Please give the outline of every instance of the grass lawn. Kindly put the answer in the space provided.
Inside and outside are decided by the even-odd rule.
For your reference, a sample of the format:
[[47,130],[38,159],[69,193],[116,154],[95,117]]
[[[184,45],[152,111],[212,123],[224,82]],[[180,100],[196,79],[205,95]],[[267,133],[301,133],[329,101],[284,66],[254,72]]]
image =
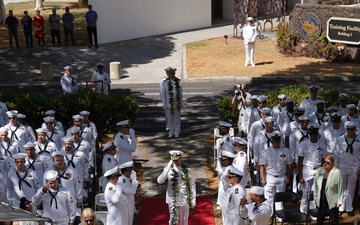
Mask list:
[[[53,2],[48,2],[44,1],[44,10],[41,10],[41,14],[44,18],[45,22],[45,42],[47,46],[51,45],[50,25],[48,19],[50,14],[52,14],[52,9],[55,8],[57,9],[57,13],[62,17],[63,14],[65,14],[65,7],[70,7],[70,11],[75,17],[74,23],[75,41],[76,45],[87,45],[88,43],[87,35],[85,18],[85,14],[88,10],[86,6],[79,8],[77,3]],[[23,2],[21,3],[10,3],[5,6],[7,15],[8,15],[8,10],[12,9],[14,14],[18,19],[19,23],[18,30],[19,41],[20,47],[25,47],[25,42],[23,32],[23,27],[21,23],[21,19],[25,10],[28,11],[30,17],[34,18],[35,14],[35,2]],[[2,24],[0,27],[0,48],[9,48],[8,39],[8,34],[6,25]],[[63,26],[61,21],[61,29],[60,33],[63,45],[65,43],[64,39]],[[33,36],[34,47],[37,46],[37,41]]]

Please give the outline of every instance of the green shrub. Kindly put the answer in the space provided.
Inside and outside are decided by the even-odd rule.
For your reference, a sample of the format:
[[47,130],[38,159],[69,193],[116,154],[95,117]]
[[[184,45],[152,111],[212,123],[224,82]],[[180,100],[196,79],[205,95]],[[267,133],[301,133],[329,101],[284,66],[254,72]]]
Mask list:
[[[280,94],[286,94],[288,98],[295,98],[295,106],[299,106],[303,99],[309,96],[309,91],[307,85],[294,85],[292,86],[286,86],[264,93],[252,93],[255,94],[264,94],[268,96],[268,108],[271,108],[278,104],[277,96]],[[221,99],[217,101],[217,105],[219,114],[219,118],[228,122],[236,126],[238,118],[238,109],[231,104],[231,98],[226,96]],[[341,92],[341,89],[331,88],[324,88],[319,91],[319,97],[326,101],[326,106],[328,107],[334,104],[338,100],[338,96]],[[350,103],[357,104],[360,98],[360,93],[356,93],[351,95],[348,101],[350,105]]]
[[21,113],[25,114],[27,123],[35,129],[39,128],[41,125],[45,116],[45,111],[53,108],[56,112],[56,119],[62,122],[65,128],[72,126],[72,115],[78,114],[81,110],[86,110],[91,112],[89,119],[96,124],[99,134],[100,139],[101,134],[114,132],[115,124],[119,121],[129,119],[133,125],[136,123],[139,111],[139,107],[135,98],[131,96],[130,92],[118,94],[113,93],[108,96],[96,93],[84,91],[71,95],[65,95],[51,96],[38,93],[32,94],[6,91],[0,93],[0,98],[7,106],[9,110],[17,110]]
[[219,100],[217,101],[217,105],[219,116],[220,119],[230,123],[235,127],[237,126],[237,124],[239,113],[237,106],[232,105],[231,102],[232,99],[230,97],[224,96]]

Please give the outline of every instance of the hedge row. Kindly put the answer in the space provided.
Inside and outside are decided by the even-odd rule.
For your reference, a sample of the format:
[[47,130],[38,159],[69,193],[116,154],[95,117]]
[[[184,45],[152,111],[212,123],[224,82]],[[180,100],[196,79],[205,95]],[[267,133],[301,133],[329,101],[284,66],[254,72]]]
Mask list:
[[19,93],[11,91],[0,92],[0,100],[6,104],[9,110],[16,110],[26,115],[26,122],[35,129],[39,128],[41,125],[45,116],[45,111],[52,109],[56,111],[56,119],[62,122],[65,128],[72,126],[72,115],[78,114],[80,111],[85,110],[90,111],[89,119],[96,124],[99,134],[99,139],[103,133],[113,133],[115,130],[115,124],[119,121],[129,119],[132,124],[136,123],[139,111],[139,107],[135,98],[129,92],[118,94],[117,92],[107,96],[102,94],[84,91],[71,95],[60,95],[56,96],[52,95],[47,95],[39,93]]

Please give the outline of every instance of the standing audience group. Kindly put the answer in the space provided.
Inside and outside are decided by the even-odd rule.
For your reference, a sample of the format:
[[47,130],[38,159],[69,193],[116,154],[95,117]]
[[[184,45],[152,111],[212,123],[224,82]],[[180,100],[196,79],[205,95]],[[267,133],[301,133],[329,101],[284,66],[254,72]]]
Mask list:
[[[63,29],[65,40],[65,48],[70,44],[69,39],[69,35],[70,37],[72,46],[75,46],[74,29],[74,23],[75,17],[70,11],[70,7],[65,7],[65,12],[62,17],[58,14],[55,8],[52,9],[52,13],[48,19],[50,26],[51,47],[58,47],[62,46],[61,37],[61,21],[63,24]],[[36,14],[32,19],[29,15],[28,11],[24,11],[24,15],[20,21],[23,27],[23,31],[26,47],[26,48],[33,47],[33,32],[35,37],[38,41],[38,47],[42,46],[45,47],[45,18],[41,15],[41,11],[38,9],[36,10]],[[92,9],[92,5],[88,5],[88,12],[86,12],[85,17],[87,25],[87,29],[89,42],[89,48],[94,46],[93,43],[93,36],[94,38],[95,47],[98,48],[97,33],[97,20],[98,16],[96,12]],[[15,40],[15,44],[16,48],[20,48],[19,42],[18,31],[19,22],[17,18],[13,15],[13,10],[9,10],[9,14],[5,21],[8,30],[9,40],[9,46],[11,50],[14,46],[13,45],[13,37]]]
[[[219,192],[218,204],[222,211],[224,225],[231,224],[235,220],[240,222],[235,224],[244,224],[246,219],[253,217],[252,213],[265,214],[256,205],[249,207],[249,200],[254,201],[254,195],[248,196],[244,191],[246,185],[252,186],[256,185],[263,186],[263,191],[257,187],[251,191],[264,195],[259,206],[269,208],[271,212],[285,208],[280,202],[274,202],[275,193],[290,190],[297,193],[301,198],[299,210],[303,213],[308,213],[308,209],[318,208],[317,224],[323,224],[325,216],[330,212],[331,224],[339,224],[339,215],[346,213],[350,216],[354,216],[354,210],[353,205],[356,187],[358,182],[357,178],[360,173],[360,138],[357,131],[360,127],[360,102],[356,105],[349,102],[350,96],[345,93],[339,94],[338,100],[329,107],[325,105],[326,101],[318,97],[320,87],[316,85],[308,85],[309,97],[302,100],[299,107],[295,107],[295,99],[289,98],[284,94],[278,94],[278,104],[272,108],[267,108],[267,96],[261,95],[252,95],[246,91],[246,84],[238,84],[231,103],[237,106],[239,111],[238,132],[240,137],[234,137],[234,131],[231,124],[224,121],[219,122],[219,136],[214,147],[217,153],[216,168],[219,179]],[[233,202],[240,202],[240,208],[232,211]],[[254,224],[267,224],[268,220],[264,219],[264,223],[259,223],[256,216]],[[241,179],[235,182],[230,179],[235,176]],[[310,195],[314,196],[315,201],[307,200]],[[237,146],[242,146],[242,150],[238,151]],[[241,183],[245,179],[251,183]],[[236,187],[235,194],[231,191]]]

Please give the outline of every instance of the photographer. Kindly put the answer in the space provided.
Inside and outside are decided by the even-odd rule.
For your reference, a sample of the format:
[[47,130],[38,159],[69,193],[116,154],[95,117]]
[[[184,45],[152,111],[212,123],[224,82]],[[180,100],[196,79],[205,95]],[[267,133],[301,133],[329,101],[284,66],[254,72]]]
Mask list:
[[250,104],[251,99],[251,94],[247,92],[246,91],[246,85],[244,84],[238,84],[235,89],[233,98],[232,99],[232,104],[237,106],[239,111],[239,116],[237,125],[238,127],[238,132],[240,137],[243,137],[244,135],[241,128],[242,118],[246,108],[251,105]]

